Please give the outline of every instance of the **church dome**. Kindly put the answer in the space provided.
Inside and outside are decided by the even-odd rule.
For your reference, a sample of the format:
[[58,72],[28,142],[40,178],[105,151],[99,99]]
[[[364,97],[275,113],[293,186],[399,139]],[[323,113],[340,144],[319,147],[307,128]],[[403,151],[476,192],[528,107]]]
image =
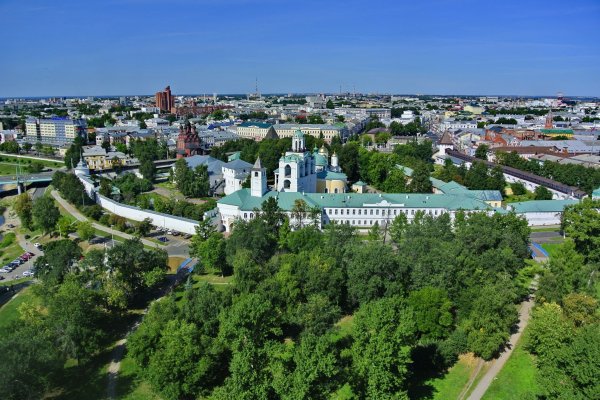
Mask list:
[[327,150],[323,144],[319,150],[319,154],[325,157],[329,157],[327,156],[329,155]]

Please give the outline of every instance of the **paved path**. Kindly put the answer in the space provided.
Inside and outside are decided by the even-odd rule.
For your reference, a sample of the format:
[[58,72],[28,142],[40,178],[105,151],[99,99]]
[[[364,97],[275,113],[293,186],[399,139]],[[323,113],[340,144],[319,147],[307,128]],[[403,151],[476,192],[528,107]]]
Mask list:
[[[534,304],[534,298],[532,294],[527,300],[521,303],[519,314],[518,330],[510,338],[509,343],[498,359],[493,360],[489,369],[479,382],[468,398],[468,400],[477,400],[481,399],[506,362],[508,360],[528,323],[530,318],[531,310]],[[535,288],[538,283],[534,280],[531,287]]]
[[[189,243],[181,239],[172,238],[168,245],[159,245],[158,243],[142,238],[141,239],[142,243],[148,246],[161,249],[166,250],[169,256],[189,257]],[[79,221],[90,221],[82,214],[72,205],[63,198],[60,195],[56,190],[53,190],[51,194],[67,211],[69,213]],[[135,236],[110,228],[92,221],[91,222],[93,227],[101,231],[112,234],[120,238],[131,239],[135,238]]]
[[112,353],[111,357],[111,361],[108,367],[108,375],[107,396],[110,400],[116,398],[116,390],[117,376],[120,369],[121,360],[122,360],[125,348],[126,338],[124,338],[116,342],[115,347]]

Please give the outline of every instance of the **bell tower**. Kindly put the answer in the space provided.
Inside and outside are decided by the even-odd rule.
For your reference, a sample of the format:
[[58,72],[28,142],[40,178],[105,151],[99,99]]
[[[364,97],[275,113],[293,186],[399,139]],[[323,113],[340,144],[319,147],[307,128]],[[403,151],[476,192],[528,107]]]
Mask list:
[[251,196],[256,197],[261,197],[267,192],[266,169],[267,168],[263,168],[259,157],[258,157],[251,171]]

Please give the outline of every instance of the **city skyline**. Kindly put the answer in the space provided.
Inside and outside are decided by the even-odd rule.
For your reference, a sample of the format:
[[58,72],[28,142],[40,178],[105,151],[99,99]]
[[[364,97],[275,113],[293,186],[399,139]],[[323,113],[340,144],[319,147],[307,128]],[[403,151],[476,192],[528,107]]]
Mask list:
[[0,97],[151,95],[169,83],[175,94],[250,93],[255,90],[255,78],[262,93],[337,93],[341,92],[470,95],[554,96],[559,91],[568,96],[599,96],[600,88],[596,71],[600,56],[600,46],[594,39],[600,17],[600,5],[592,1],[562,2],[509,2],[487,5],[484,11],[473,1],[462,2],[434,1],[425,4],[373,2],[367,7],[357,1],[320,3],[308,1],[300,7],[275,1],[231,0],[222,2],[182,0],[166,3],[156,0],[131,0],[123,2],[92,2],[84,4],[64,0],[59,7],[47,1],[19,2],[7,1],[0,5],[0,12],[10,16],[0,28],[0,33],[9,39],[4,44],[5,61],[0,66]]

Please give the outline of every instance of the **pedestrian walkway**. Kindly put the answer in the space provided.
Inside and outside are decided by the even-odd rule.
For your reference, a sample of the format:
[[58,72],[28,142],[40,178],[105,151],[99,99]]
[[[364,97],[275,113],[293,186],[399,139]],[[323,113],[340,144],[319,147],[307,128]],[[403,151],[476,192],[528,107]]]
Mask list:
[[[527,300],[521,303],[519,314],[518,331],[511,336],[508,344],[498,358],[493,360],[490,367],[474,389],[468,399],[469,400],[477,400],[481,399],[495,378],[511,355],[529,321],[532,308],[534,304],[534,298],[532,294]],[[532,289],[537,288],[537,277],[532,283]]]

